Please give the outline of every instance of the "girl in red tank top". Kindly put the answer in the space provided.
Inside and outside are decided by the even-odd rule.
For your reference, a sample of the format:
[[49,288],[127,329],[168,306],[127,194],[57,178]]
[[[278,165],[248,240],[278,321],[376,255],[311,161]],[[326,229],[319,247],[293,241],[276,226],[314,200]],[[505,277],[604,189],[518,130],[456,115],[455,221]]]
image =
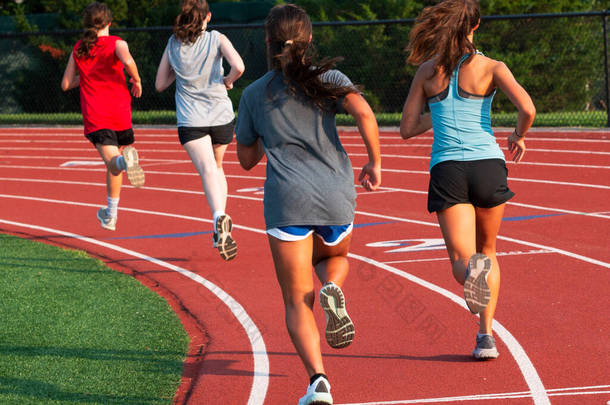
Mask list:
[[66,91],[79,86],[85,136],[95,146],[107,167],[107,207],[98,209],[97,217],[104,229],[115,230],[116,226],[119,197],[122,183],[122,171],[126,172],[130,183],[136,187],[141,187],[144,183],[144,172],[140,166],[137,151],[131,145],[134,141],[131,119],[131,96],[125,80],[124,68],[130,76],[132,96],[139,98],[142,92],[141,82],[137,67],[130,53],[126,42],[116,36],[109,36],[109,29],[112,18],[111,12],[105,4],[94,2],[86,7],[83,13],[84,34],[74,47],[69,59],[61,84],[62,90]]

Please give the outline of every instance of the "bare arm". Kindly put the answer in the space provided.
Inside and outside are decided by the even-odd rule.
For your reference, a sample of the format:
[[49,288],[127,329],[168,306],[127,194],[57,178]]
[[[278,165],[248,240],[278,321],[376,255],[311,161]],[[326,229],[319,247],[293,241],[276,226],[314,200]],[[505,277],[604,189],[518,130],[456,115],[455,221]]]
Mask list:
[[424,109],[426,98],[423,85],[425,74],[424,69],[420,67],[417,72],[412,82],[411,87],[403,108],[400,125],[400,134],[403,139],[408,139],[424,132],[432,128],[432,121],[429,113],[421,113]]
[[74,88],[79,86],[80,82],[80,77],[77,73],[76,65],[74,61],[73,53],[71,53],[62,79],[61,85],[62,91],[67,91]]
[[225,59],[229,64],[231,66],[229,74],[225,76],[223,80],[228,91],[233,87],[233,83],[244,73],[245,67],[242,59],[239,54],[235,49],[230,41],[226,36],[221,34],[220,39],[220,47],[222,54]]
[[494,84],[506,94],[509,99],[518,110],[517,122],[515,130],[508,138],[508,147],[513,161],[518,162],[522,159],[526,149],[524,139],[534,120],[536,112],[532,99],[522,86],[517,82],[512,73],[504,63],[500,62],[494,67],[493,74]]
[[264,150],[261,139],[259,137],[256,142],[251,145],[247,146],[237,142],[237,154],[240,164],[245,170],[249,170],[253,168],[263,158],[264,154]]
[[366,147],[369,161],[362,169],[359,175],[358,179],[366,190],[371,191],[375,190],[381,185],[381,161],[379,139],[378,125],[374,114],[368,103],[360,93],[350,93],[344,98],[343,107],[348,113],[354,117],[360,133]]
[[128,47],[127,42],[121,40],[117,40],[116,45],[115,54],[121,61],[130,77],[130,81],[132,84],[131,94],[137,98],[141,97],[142,91],[142,86],[136,63],[130,53]]
[[155,83],[155,87],[158,92],[160,92],[168,88],[174,81],[176,77],[174,71],[171,66],[169,62],[169,58],[166,49],[162,56],[158,69],[156,76]]

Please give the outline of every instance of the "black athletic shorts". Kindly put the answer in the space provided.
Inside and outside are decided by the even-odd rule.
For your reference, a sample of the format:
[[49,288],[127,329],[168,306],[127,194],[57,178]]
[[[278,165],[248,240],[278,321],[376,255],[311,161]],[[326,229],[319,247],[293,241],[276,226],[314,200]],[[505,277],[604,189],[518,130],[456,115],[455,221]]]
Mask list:
[[190,141],[198,139],[208,135],[211,137],[212,144],[218,144],[225,145],[232,142],[234,134],[234,121],[224,125],[203,127],[178,127],[178,133],[180,141],[182,145]]
[[94,145],[99,144],[106,145],[110,145],[121,146],[130,145],[134,143],[134,132],[132,128],[120,131],[116,131],[109,129],[103,129],[86,134],[85,137]]
[[491,208],[506,202],[515,195],[507,186],[507,170],[505,162],[501,159],[486,159],[471,161],[447,161],[436,164],[431,168],[428,195],[428,212],[434,212],[441,211],[456,204],[469,203],[476,207]]

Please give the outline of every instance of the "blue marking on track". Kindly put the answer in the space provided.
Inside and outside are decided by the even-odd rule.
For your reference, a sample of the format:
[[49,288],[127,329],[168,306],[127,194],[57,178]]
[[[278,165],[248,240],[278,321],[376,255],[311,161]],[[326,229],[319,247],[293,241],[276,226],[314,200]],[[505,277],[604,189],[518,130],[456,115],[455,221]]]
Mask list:
[[195,236],[205,234],[210,234],[214,231],[203,231],[199,232],[193,232],[177,233],[171,234],[149,235],[144,235],[124,237],[113,237],[107,239],[156,239],[175,238],[179,238]]
[[533,219],[550,217],[566,215],[568,214],[546,214],[544,215],[535,215],[525,216],[509,217],[503,218],[503,221],[517,221]]
[[376,226],[380,225],[391,224],[396,223],[396,221],[390,221],[388,222],[379,222],[371,223],[355,224],[354,223],[353,228],[358,228],[370,226]]

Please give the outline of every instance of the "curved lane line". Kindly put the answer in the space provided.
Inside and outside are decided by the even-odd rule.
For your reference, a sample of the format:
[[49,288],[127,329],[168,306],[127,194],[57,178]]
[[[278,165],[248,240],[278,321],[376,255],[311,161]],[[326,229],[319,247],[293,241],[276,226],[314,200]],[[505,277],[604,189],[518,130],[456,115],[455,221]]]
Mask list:
[[179,273],[202,285],[219,298],[228,308],[243,327],[250,342],[252,348],[254,364],[253,383],[247,405],[263,405],[269,383],[269,362],[265,344],[260,331],[243,306],[218,286],[197,274],[190,271],[166,262],[119,246],[87,237],[55,229],[0,219],[1,223],[53,233],[80,240],[97,245],[148,261],[157,265]]
[[[492,326],[498,335],[509,348],[535,398],[541,397],[534,403],[546,405],[550,404],[543,385],[531,362],[518,342],[498,321],[494,320]],[[366,262],[375,266],[393,273],[440,294],[448,298],[464,308],[467,308],[462,298],[442,288],[417,277],[380,262],[354,254],[350,253],[349,257]],[[13,198],[54,203],[96,207],[100,205],[93,204],[22,196],[17,196],[0,194],[0,198]],[[120,208],[120,210],[178,218],[203,222],[213,222],[210,220],[206,220],[195,217],[129,208]],[[429,226],[439,226],[433,223],[399,218],[393,218],[400,221]],[[258,233],[264,234],[266,231],[255,228],[233,225],[236,227]],[[374,216],[381,216],[381,215],[365,213],[357,211],[356,214]],[[267,362],[267,377],[269,371]],[[255,350],[254,355],[258,354]],[[255,387],[253,384],[253,391]],[[168,266],[177,267],[172,265]]]
[[[550,405],[546,390],[535,368],[523,348],[512,334],[494,318],[492,326],[493,329],[506,345],[516,362],[527,384],[531,391],[535,404],[539,405],[546,404]],[[464,309],[468,310],[463,298],[445,289],[411,274],[400,270],[388,265],[369,258],[350,253],[349,252],[348,256],[392,273],[439,294],[447,298],[457,304]]]
[[[592,264],[610,269],[610,264],[602,261],[574,253],[557,248],[513,238],[498,235],[498,239],[541,249],[549,250],[553,252]],[[429,226],[438,227],[438,223],[429,222],[425,221],[413,220],[397,217],[365,212],[361,211],[356,211],[356,214],[391,220],[395,221],[412,223]]]

